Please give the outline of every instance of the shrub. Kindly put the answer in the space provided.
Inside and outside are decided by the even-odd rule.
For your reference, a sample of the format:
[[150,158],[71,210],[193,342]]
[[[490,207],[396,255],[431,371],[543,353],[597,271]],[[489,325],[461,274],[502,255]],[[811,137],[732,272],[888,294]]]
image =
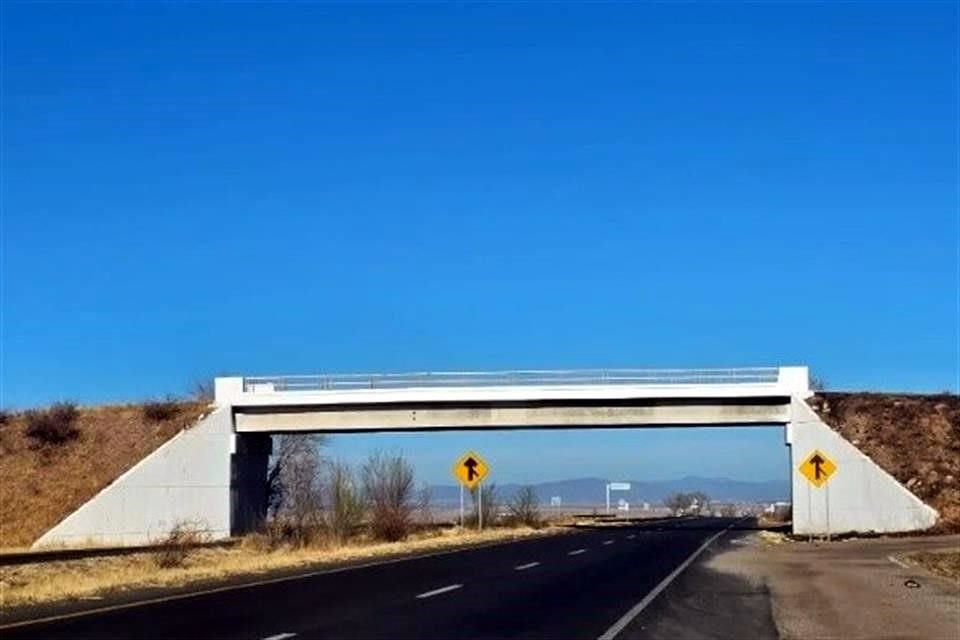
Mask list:
[[0,410],[0,426],[4,426],[8,424],[12,421],[13,415],[10,411],[6,410]]
[[364,502],[362,492],[353,472],[347,464],[342,462],[334,462],[329,465],[327,488],[327,496],[329,503],[329,507],[327,519],[327,527],[336,542],[341,543],[350,538],[361,523],[364,512]]
[[387,455],[376,453],[369,457],[362,470],[363,485],[366,497],[369,502],[371,533],[378,539],[389,541],[398,541],[403,539],[410,533],[415,507],[413,502],[414,484],[414,474],[412,466],[400,455]]
[[163,569],[181,567],[197,546],[208,541],[209,537],[201,526],[195,523],[177,523],[160,543],[157,549],[153,554],[154,564]]
[[75,425],[79,412],[73,403],[57,403],[46,409],[27,411],[25,415],[26,425],[26,435],[35,441],[38,446],[47,445],[61,445],[77,437],[78,431]]
[[524,486],[516,494],[508,507],[511,521],[516,524],[520,524],[536,528],[543,526],[543,519],[540,507],[539,499],[534,488],[530,486]]
[[210,378],[203,378],[195,381],[190,390],[190,394],[193,399],[199,402],[213,403],[215,397],[215,386],[214,379]]
[[148,422],[157,423],[169,420],[177,416],[180,412],[181,408],[179,404],[171,399],[160,401],[151,401],[145,402],[142,406],[142,412],[144,419]]

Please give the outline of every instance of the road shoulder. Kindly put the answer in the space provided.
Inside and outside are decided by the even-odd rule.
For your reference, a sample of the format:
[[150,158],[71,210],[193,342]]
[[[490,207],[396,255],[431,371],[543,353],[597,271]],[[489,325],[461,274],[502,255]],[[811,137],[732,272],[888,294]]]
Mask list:
[[706,565],[709,569],[747,581],[754,588],[769,591],[773,619],[780,637],[788,639],[820,637],[869,638],[915,638],[956,640],[960,622],[960,587],[956,582],[930,573],[922,568],[898,560],[904,555],[916,552],[959,548],[960,536],[858,539],[818,543],[784,541],[774,545],[760,536],[750,536],[737,541],[724,553],[714,555]]

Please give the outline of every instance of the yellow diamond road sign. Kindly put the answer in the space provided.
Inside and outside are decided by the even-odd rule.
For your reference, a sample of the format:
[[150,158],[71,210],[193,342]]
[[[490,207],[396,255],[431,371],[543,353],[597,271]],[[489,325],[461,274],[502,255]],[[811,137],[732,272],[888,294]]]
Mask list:
[[824,454],[818,450],[814,450],[799,467],[799,471],[808,479],[811,484],[818,488],[823,486],[837,470],[836,464]]
[[455,463],[453,469],[453,474],[458,480],[462,484],[469,489],[473,489],[478,484],[479,484],[488,473],[489,469],[485,461],[476,453],[471,451],[462,455]]

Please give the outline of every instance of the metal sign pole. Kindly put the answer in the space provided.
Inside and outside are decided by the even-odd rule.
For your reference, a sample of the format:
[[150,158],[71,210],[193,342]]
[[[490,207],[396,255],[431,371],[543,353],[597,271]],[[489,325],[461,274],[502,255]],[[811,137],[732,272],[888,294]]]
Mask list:
[[478,502],[477,500],[478,508],[478,530],[482,530],[483,526],[482,498],[482,482],[478,484]]
[[462,482],[460,485],[460,500],[459,523],[461,530],[464,525],[464,488]]
[[610,485],[608,482],[606,485],[606,509],[605,513],[609,515],[610,509]]

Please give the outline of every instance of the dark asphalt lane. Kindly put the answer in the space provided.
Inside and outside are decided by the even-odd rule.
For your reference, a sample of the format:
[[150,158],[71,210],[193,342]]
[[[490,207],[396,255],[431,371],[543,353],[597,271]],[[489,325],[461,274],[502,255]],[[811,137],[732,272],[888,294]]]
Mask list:
[[0,630],[2,640],[25,638],[223,638],[273,639],[342,638],[346,639],[409,638],[439,639],[462,638],[598,638],[706,541],[734,521],[722,519],[697,519],[626,528],[590,529],[568,535],[529,540],[299,578],[15,628]]

